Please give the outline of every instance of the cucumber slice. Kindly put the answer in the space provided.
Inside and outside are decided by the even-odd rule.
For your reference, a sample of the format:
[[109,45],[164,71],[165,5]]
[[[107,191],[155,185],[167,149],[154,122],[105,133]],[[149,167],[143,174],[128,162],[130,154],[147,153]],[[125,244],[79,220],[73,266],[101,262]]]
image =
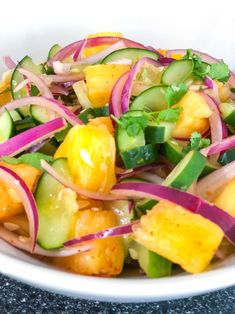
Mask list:
[[173,84],[179,84],[183,82],[192,74],[194,66],[194,62],[191,60],[178,60],[173,62],[166,68],[167,69],[163,72],[161,80],[162,84],[172,85]]
[[141,213],[142,214],[146,214],[147,210],[149,210],[153,208],[157,203],[157,201],[156,200],[148,199],[147,198],[140,201],[137,201],[135,206]]
[[210,162],[211,161],[207,160],[204,168],[200,177],[201,179],[204,175],[205,176],[211,173],[219,168],[219,166]]
[[153,122],[149,122],[149,125],[146,127],[145,132],[145,137],[146,143],[156,144],[159,143],[163,143],[170,139],[173,131],[174,125],[173,123],[163,122],[162,122],[158,124]]
[[194,150],[195,151],[190,151],[179,163],[167,177],[163,183],[165,186],[169,186],[183,190],[187,190],[195,180],[199,177],[203,170],[205,166],[206,162],[206,158],[198,151]]
[[187,144],[187,142],[183,141],[176,140],[170,139],[163,144],[161,148],[161,151],[168,161],[175,165],[179,163],[184,156],[183,149]]
[[227,152],[222,153],[218,160],[219,163],[224,166],[225,165],[235,160],[235,148],[232,148],[226,151]]
[[148,277],[153,278],[158,278],[168,276],[171,274],[172,263],[166,259],[162,257],[156,253],[147,249],[142,245],[134,241],[133,240],[130,244],[130,248],[129,249],[130,255],[133,259],[138,260],[138,262],[140,266],[145,272]]
[[58,51],[62,48],[60,45],[56,44],[54,45],[50,48],[50,49],[48,53],[47,61],[48,61],[55,56]]
[[9,112],[14,122],[17,121],[22,120],[22,116],[20,114],[17,110],[13,110]]
[[123,48],[125,49],[120,49],[115,51],[111,53],[102,60],[101,63],[104,64],[111,63],[115,63],[115,61],[122,59],[128,59],[132,61],[132,63],[134,63],[140,59],[144,57],[148,57],[154,59],[154,60],[158,60],[159,57],[158,54],[153,51],[147,50],[148,49],[134,48]]
[[40,124],[45,123],[51,120],[51,111],[46,108],[35,105],[30,105],[30,114],[33,118],[35,120],[36,124]]
[[97,117],[102,117],[109,116],[109,107],[107,106],[102,106],[104,107],[96,108],[89,108],[82,111],[77,117],[85,123],[87,123],[90,122],[88,121]]
[[[29,56],[26,56],[19,62],[14,71],[12,75],[11,82],[11,88],[12,98],[15,99],[23,98],[28,96],[28,92],[26,87],[25,87],[20,90],[16,92],[14,90],[16,86],[24,80],[24,76],[20,73],[19,74],[18,67],[22,67],[34,73],[39,75],[46,72],[43,66],[44,65],[38,64],[40,65],[35,65],[32,60]],[[29,106],[25,106],[21,108],[19,108],[19,110],[20,114],[24,117],[29,116],[30,114],[30,108]],[[32,87],[31,91],[31,95],[38,95],[38,91],[35,86],[34,88]]]
[[[140,131],[138,135],[134,136],[129,136],[126,129],[121,126],[122,125],[117,125],[116,139],[118,151],[120,152],[129,151],[131,150],[145,145],[145,136],[143,131]],[[123,115],[127,116],[138,117],[143,115],[143,112],[141,111],[129,111]]]
[[32,117],[29,116],[25,118],[17,121],[15,121],[15,128],[18,134],[19,133],[20,133],[24,131],[34,127],[36,126],[34,121]]
[[[76,197],[74,197],[74,192],[66,188],[48,174],[44,172],[39,181],[35,195],[39,217],[39,223],[38,242],[40,246],[46,249],[53,249],[62,247],[63,243],[69,239],[69,234],[74,221],[74,214],[76,213],[77,209]],[[52,163],[52,167],[60,174],[69,179],[71,178],[67,164],[67,160],[64,158],[59,158]]]
[[221,103],[219,106],[224,122],[230,125],[235,126],[235,103],[233,102],[229,102],[225,103]]
[[147,145],[146,145],[134,148],[133,149],[122,152],[120,154],[122,158],[125,168],[129,169],[138,167],[142,165],[153,163],[159,160],[159,156],[156,144],[149,144]]
[[168,86],[164,85],[157,85],[159,86],[154,86],[149,88],[138,95],[132,102],[130,106],[130,110],[136,110],[155,111],[159,111],[168,108],[168,104],[166,98],[166,93]]
[[7,109],[4,109],[3,113],[0,116],[0,143],[2,143],[9,139],[11,137],[12,137],[15,131],[14,122],[10,114]]

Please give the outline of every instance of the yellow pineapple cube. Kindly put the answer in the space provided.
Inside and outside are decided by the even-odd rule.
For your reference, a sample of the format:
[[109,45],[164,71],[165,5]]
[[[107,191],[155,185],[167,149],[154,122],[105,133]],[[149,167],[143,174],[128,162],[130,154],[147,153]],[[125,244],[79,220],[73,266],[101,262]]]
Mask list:
[[217,225],[197,214],[192,213],[182,207],[166,201],[161,201],[151,210],[146,215],[142,217],[140,225],[135,228],[134,233],[135,240],[151,250],[168,259],[174,263],[178,264],[185,270],[191,273],[196,273],[204,271],[208,266],[223,238],[223,231]]
[[[2,222],[9,218],[13,216],[24,212],[24,209],[21,200],[15,191],[4,184],[0,182],[0,222]],[[36,185],[38,179],[41,173],[41,171],[29,165],[23,163],[15,165],[9,164],[3,161],[0,161],[0,165],[4,166],[12,170],[20,176],[26,183],[30,190],[34,192]]]
[[[92,248],[89,252],[79,253],[71,257],[61,258],[55,258],[54,260],[57,265],[65,268],[79,274],[103,276],[115,276],[121,273],[123,267],[124,257],[124,246],[122,238],[118,237],[112,237],[108,238],[90,241]],[[116,215],[111,211],[103,210],[99,211],[88,209],[89,210],[78,211],[75,218],[76,222],[71,237],[77,237],[103,230],[107,228],[116,226],[118,222]]]
[[62,144],[60,146],[55,154],[55,158],[64,157],[68,159],[68,165],[72,174],[74,182],[79,186],[90,191],[105,192],[109,192],[112,187],[116,182],[115,171],[115,165],[116,149],[114,137],[110,133],[106,125],[102,124],[103,125],[77,125],[70,130]]
[[107,104],[109,101],[112,89],[119,77],[130,69],[130,65],[108,64],[97,64],[99,65],[94,65],[86,67],[84,71],[85,73],[86,86],[88,91],[88,97],[92,103],[94,107],[101,107]]
[[211,116],[212,112],[204,98],[198,93],[192,91],[188,91],[180,101],[172,107],[178,108],[182,108],[179,119],[173,131],[173,137],[184,138],[189,138],[192,133],[196,131],[202,134],[209,128],[209,122],[208,118]]
[[223,187],[222,191],[219,194],[215,199],[213,203],[217,206],[219,207],[230,214],[231,215],[235,217],[235,197],[234,193],[235,189],[235,179],[233,179]]

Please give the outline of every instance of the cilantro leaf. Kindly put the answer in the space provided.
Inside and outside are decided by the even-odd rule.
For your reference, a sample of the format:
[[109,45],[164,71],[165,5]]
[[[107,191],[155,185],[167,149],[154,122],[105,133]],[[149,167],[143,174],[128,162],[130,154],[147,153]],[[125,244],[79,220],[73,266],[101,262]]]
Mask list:
[[24,163],[23,162],[36,168],[42,170],[41,165],[41,160],[47,160],[45,161],[49,162],[53,161],[53,157],[48,155],[47,155],[37,152],[33,153],[30,153],[21,155],[17,160],[22,163]]
[[233,93],[235,93],[235,88],[231,88],[230,91]]
[[0,158],[0,160],[1,160],[7,163],[12,165],[16,165],[22,163],[21,161],[20,161],[16,158],[14,157],[4,156]]
[[178,121],[180,113],[182,110],[182,108],[170,108],[162,110],[158,113],[158,115],[156,119],[156,123],[158,123],[158,124],[162,121],[167,122],[171,122],[173,123]]
[[199,150],[210,145],[210,139],[204,138],[202,138],[201,134],[197,132],[193,132],[191,135],[190,141],[189,143],[183,150],[184,153],[187,153],[192,150]]
[[221,82],[226,82],[229,78],[230,77],[228,65],[226,65],[222,60],[221,62],[213,64],[211,64],[209,73],[208,75],[213,79],[215,79]]
[[148,123],[148,116],[147,114],[143,112],[142,115],[138,116],[134,116],[126,115],[127,114],[122,115],[120,119],[118,120],[116,117],[112,116],[111,116],[114,121],[118,124],[124,129],[125,129],[127,133],[130,137],[134,137],[136,136],[146,128]]
[[0,158],[0,160],[2,160],[9,164],[15,165],[23,163],[25,163],[34,167],[38,169],[42,170],[41,165],[41,160],[45,160],[48,162],[49,162],[53,161],[53,157],[48,155],[47,155],[37,152],[33,153],[24,154],[17,158],[13,157],[5,156]]
[[204,79],[205,76],[209,73],[210,69],[210,65],[207,63],[203,62],[200,56],[194,53],[193,53],[192,49],[188,49],[183,59],[186,59],[193,60],[194,66],[193,73],[195,77],[196,78],[200,79]]
[[187,86],[183,83],[178,84],[180,85],[176,85],[174,84],[170,86],[168,86],[166,93],[166,97],[167,103],[171,106],[175,104],[185,95],[187,91]]

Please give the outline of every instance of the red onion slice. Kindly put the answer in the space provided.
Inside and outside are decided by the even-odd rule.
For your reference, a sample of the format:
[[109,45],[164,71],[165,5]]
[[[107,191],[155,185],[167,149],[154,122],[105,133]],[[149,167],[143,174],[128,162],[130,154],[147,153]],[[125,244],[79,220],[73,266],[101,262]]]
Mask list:
[[15,68],[16,67],[16,63],[12,60],[10,56],[3,56],[3,61],[8,69],[10,70]]
[[53,62],[53,66],[55,73],[61,74],[65,74],[70,72],[71,71],[71,67],[76,65],[85,64],[89,65],[90,64],[94,64],[102,60],[108,55],[114,51],[120,50],[121,49],[126,48],[126,46],[122,40],[121,40],[103,50],[91,56],[86,58],[82,58],[75,62],[71,63],[62,63],[59,61]]
[[130,223],[128,224],[110,228],[94,233],[83,236],[82,237],[73,239],[66,242],[64,244],[65,247],[68,247],[82,243],[87,241],[96,240],[113,236],[121,236],[132,233],[132,226],[138,222],[136,220],[134,223]]
[[71,256],[79,253],[88,252],[91,248],[92,250],[92,244],[84,244],[76,247],[70,248],[65,248],[50,250],[46,250],[40,247],[39,245],[35,244],[35,247],[33,252],[32,252],[30,243],[29,238],[19,236],[13,232],[11,232],[3,227],[1,225],[0,227],[0,239],[1,239],[17,248],[33,254],[50,257],[62,257]]
[[64,87],[60,85],[51,84],[50,86],[50,90],[53,94],[60,95],[65,95],[65,96],[69,95],[69,91]]
[[27,105],[32,104],[40,106],[45,107],[52,110],[62,117],[66,119],[70,124],[74,125],[79,124],[83,124],[83,122],[65,106],[59,101],[51,98],[43,97],[31,96],[33,97],[27,97],[11,101],[5,105],[0,107],[0,115],[4,110],[5,108],[10,111]]
[[129,73],[129,75],[123,88],[121,99],[122,114],[128,111],[129,109],[129,105],[132,89],[134,80],[135,80],[137,75],[142,68],[145,63],[149,63],[157,67],[161,66],[161,64],[157,61],[153,59],[146,57],[144,57],[135,63],[135,64],[132,68]]
[[30,147],[35,145],[35,144],[51,137],[55,134],[54,133],[64,129],[67,125],[64,119],[60,118],[56,118],[56,119],[30,129],[15,136],[0,144],[0,157],[5,156],[14,156],[24,151]]
[[94,192],[83,189],[76,185],[72,182],[68,180],[62,176],[57,172],[44,160],[42,160],[41,163],[42,168],[56,180],[66,187],[69,188],[75,192],[79,195],[89,198],[97,200],[114,200],[123,199],[122,195],[121,198],[118,196],[110,194],[105,194],[97,192]]
[[[107,36],[99,36],[101,37],[97,37],[87,38],[85,47],[87,48],[92,47],[103,45],[111,45],[121,40],[124,42],[127,47],[140,48],[145,48],[145,46],[141,44],[123,37]],[[79,40],[79,41],[72,43],[65,47],[61,49],[60,50],[54,57],[49,60],[49,64],[51,65],[56,61],[62,61],[73,54],[84,45],[84,40]]]
[[119,172],[116,171],[117,178],[120,180],[124,179],[125,178],[132,177],[132,176],[140,174],[146,171],[148,171],[156,167],[156,164],[148,164],[150,165],[146,165],[139,167],[138,167],[134,169],[124,169],[123,171]]
[[25,69],[21,68],[19,68],[18,71],[23,75],[30,80],[30,82],[34,84],[38,89],[41,95],[44,96],[53,98],[53,95],[48,87],[42,79],[37,75]]
[[199,214],[203,217],[211,221],[216,224],[222,229],[229,240],[235,245],[235,218],[226,212],[214,205],[198,197],[188,193],[172,188],[160,185],[153,184],[149,183],[142,183],[130,182],[128,183],[121,183],[115,186],[111,192],[113,193],[117,193],[120,195],[127,196],[133,198],[149,198],[157,200],[166,200],[176,204],[183,207],[188,210],[196,214]]
[[20,198],[23,204],[26,214],[28,218],[29,224],[30,243],[31,251],[33,251],[35,247],[38,231],[38,213],[36,203],[32,193],[24,181],[13,171],[3,166],[0,166],[0,180],[15,191]]
[[121,114],[123,113],[121,104],[122,94],[123,88],[127,80],[129,74],[129,70],[128,72],[124,73],[117,81],[112,90],[112,91],[109,103],[109,111],[111,115],[112,113],[115,117],[120,118]]
[[200,151],[204,156],[208,156],[221,153],[222,152],[235,147],[235,135],[234,135],[227,138],[226,138],[219,142],[217,142],[208,146],[208,147],[201,149],[201,151]]
[[231,180],[235,177],[235,161],[232,161],[232,162],[222,167],[217,170],[206,176],[198,182],[197,187],[197,194],[201,197],[210,201],[214,200],[217,194],[217,191],[225,185]]
[[[204,62],[211,64],[221,61],[207,54],[196,50],[192,50],[193,53],[199,55]],[[166,57],[171,57],[172,54],[178,54],[183,56],[187,53],[187,49],[174,49],[170,50],[167,50],[166,55]]]
[[75,63],[78,59],[80,59],[83,53],[85,47],[87,43],[87,39],[86,38],[82,40],[81,45],[80,44],[78,48],[74,54],[73,59]]

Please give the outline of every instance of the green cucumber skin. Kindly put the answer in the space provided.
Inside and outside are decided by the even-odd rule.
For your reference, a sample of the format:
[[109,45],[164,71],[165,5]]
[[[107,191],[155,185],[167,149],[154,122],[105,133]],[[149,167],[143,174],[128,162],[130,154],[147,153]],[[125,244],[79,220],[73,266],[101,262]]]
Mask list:
[[156,162],[159,160],[159,156],[156,144],[149,144],[147,145],[146,145],[122,152],[120,154],[122,158],[125,168],[128,169],[139,167],[139,166]]
[[107,56],[101,61],[101,64],[106,64],[124,58],[130,59],[134,62],[144,57],[148,57],[153,59],[156,60],[159,58],[158,54],[152,51],[146,49],[136,48],[125,48],[114,51]]
[[224,166],[225,165],[235,160],[235,148],[232,148],[228,150],[221,155],[218,160],[220,164]]
[[[206,163],[206,159],[200,152],[195,150],[196,151],[190,151],[180,162],[168,176],[164,182],[164,185],[169,186],[183,190],[187,190],[191,185],[201,174],[204,168]],[[186,163],[184,168],[180,169],[186,161],[187,159],[187,163]]]
[[4,109],[3,113],[0,116],[0,143],[2,143],[9,139],[10,138],[15,134],[15,129],[14,122],[10,114],[7,109]]
[[219,107],[220,107],[220,112],[221,110],[222,117],[225,123],[231,125],[231,126],[235,126],[235,104],[232,102],[228,102],[226,103],[221,103]]
[[[137,259],[140,266],[144,271],[149,278],[157,278],[169,276],[171,275],[172,265],[172,263],[163,257],[154,252],[149,250],[142,245],[134,241],[133,240],[130,244],[130,254],[132,258]],[[132,252],[134,252],[134,257]]]
[[165,143],[171,136],[173,130],[173,126],[175,125],[168,123],[169,124],[163,123],[165,124],[154,125],[156,126],[151,125],[147,126],[145,130],[145,137],[146,143],[159,144]]
[[191,60],[176,60],[170,64],[162,74],[161,83],[166,85],[179,84],[185,82],[191,75],[193,71],[194,65],[193,61]]
[[141,201],[139,201],[137,202],[135,207],[139,210],[140,210],[142,214],[146,214],[147,210],[151,210],[153,207],[154,206],[158,203],[156,200],[149,199],[145,199]]
[[223,119],[225,123],[230,125],[235,126],[235,110],[231,112],[227,117]]
[[[134,136],[129,136],[126,129],[121,126],[122,125],[117,125],[116,137],[117,149],[119,153],[132,150],[145,145],[145,136],[144,131],[140,131],[138,135]],[[122,116],[130,116],[135,117],[142,116],[143,112],[141,111],[128,111]]]
[[[22,67],[38,75],[45,73],[45,69],[44,69],[43,65],[35,65],[32,60],[29,56],[25,56],[18,64],[14,70],[12,75],[11,82],[11,90],[12,98],[15,99],[23,98],[28,96],[26,89],[27,88],[22,88],[22,89],[16,92],[14,92],[15,87],[21,82],[24,80],[24,77],[18,70],[19,67]],[[25,106],[23,107],[18,109],[21,115],[24,117],[30,116],[30,108],[29,106]],[[34,88],[34,93],[35,95],[36,88]]]
[[50,49],[48,53],[47,61],[48,61],[55,56],[58,51],[62,48],[60,45],[56,44],[54,45],[50,48]]
[[161,151],[168,161],[175,165],[179,163],[183,158],[184,156],[183,149],[186,144],[184,145],[179,144],[179,141],[173,140],[168,140],[162,145],[161,150]]
[[[37,189],[35,193],[35,198],[38,210],[39,218],[39,228],[38,237],[37,241],[42,248],[50,250],[62,247],[64,242],[68,240],[71,227],[74,221],[74,212],[63,198],[63,196],[59,196],[62,190],[64,190],[64,186],[62,185],[48,174],[47,173],[43,173],[38,183]],[[52,167],[59,173],[65,177],[70,179],[70,175],[67,164],[67,160],[64,158],[59,158],[52,163]],[[62,204],[62,207],[59,205]]]
[[144,110],[157,111],[165,109],[169,108],[168,107],[168,105],[166,97],[165,97],[168,86],[166,85],[157,85],[159,86],[154,86],[149,88],[138,95],[132,102],[130,106],[130,110]]

